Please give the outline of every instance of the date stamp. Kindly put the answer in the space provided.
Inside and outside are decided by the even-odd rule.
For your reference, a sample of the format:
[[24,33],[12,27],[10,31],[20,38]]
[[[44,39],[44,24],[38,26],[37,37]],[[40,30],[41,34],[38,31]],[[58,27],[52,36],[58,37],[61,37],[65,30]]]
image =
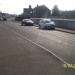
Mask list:
[[62,66],[65,68],[71,68],[75,69],[75,64],[63,64]]

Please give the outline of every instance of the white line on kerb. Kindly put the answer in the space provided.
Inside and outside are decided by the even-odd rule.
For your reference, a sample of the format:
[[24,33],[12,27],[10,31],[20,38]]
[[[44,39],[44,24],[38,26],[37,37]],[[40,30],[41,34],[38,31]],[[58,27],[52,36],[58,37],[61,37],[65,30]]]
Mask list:
[[[22,37],[24,39],[32,43],[33,44],[34,44],[39,47],[43,49],[53,55],[63,63],[66,64],[70,64],[68,63],[64,60],[58,56],[48,49],[43,46],[36,43],[24,36],[16,32],[17,35]],[[14,30],[14,32],[15,32],[15,31]]]

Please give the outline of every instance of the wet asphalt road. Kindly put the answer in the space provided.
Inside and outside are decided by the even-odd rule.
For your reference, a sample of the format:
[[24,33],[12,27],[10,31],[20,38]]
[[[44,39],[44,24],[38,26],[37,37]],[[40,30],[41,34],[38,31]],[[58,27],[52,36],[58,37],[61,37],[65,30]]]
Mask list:
[[[62,66],[63,62],[61,61],[56,57],[50,53],[46,51],[42,48],[40,46],[44,46],[43,47],[49,50],[65,61],[71,64],[74,64],[75,62],[75,45],[74,47],[75,43],[75,36],[74,34],[70,34],[68,33],[51,30],[39,30],[37,27],[33,26],[21,26],[20,23],[10,22],[0,22],[0,75],[75,75],[75,69],[69,68],[65,68]],[[39,46],[36,45],[36,44],[41,45]],[[30,39],[32,41],[29,41]],[[28,38],[29,40],[27,40]]]

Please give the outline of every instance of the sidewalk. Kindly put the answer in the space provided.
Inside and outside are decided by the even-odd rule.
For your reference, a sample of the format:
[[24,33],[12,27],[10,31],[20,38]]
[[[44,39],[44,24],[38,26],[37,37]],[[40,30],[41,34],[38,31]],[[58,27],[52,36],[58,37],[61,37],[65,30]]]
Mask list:
[[73,30],[66,29],[60,28],[56,28],[56,30],[68,33],[75,34],[75,31]]

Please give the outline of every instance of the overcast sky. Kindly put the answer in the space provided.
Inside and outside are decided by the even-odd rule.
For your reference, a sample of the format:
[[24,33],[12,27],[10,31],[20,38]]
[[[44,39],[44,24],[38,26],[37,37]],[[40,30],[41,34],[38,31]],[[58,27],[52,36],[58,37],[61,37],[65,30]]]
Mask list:
[[74,0],[0,0],[0,11],[13,14],[19,14],[23,12],[23,8],[28,8],[30,4],[31,5],[33,9],[37,4],[40,5],[44,5],[42,4],[46,5],[49,9],[52,9],[54,5],[58,5],[58,8],[61,10],[74,10],[75,8],[75,4]]

